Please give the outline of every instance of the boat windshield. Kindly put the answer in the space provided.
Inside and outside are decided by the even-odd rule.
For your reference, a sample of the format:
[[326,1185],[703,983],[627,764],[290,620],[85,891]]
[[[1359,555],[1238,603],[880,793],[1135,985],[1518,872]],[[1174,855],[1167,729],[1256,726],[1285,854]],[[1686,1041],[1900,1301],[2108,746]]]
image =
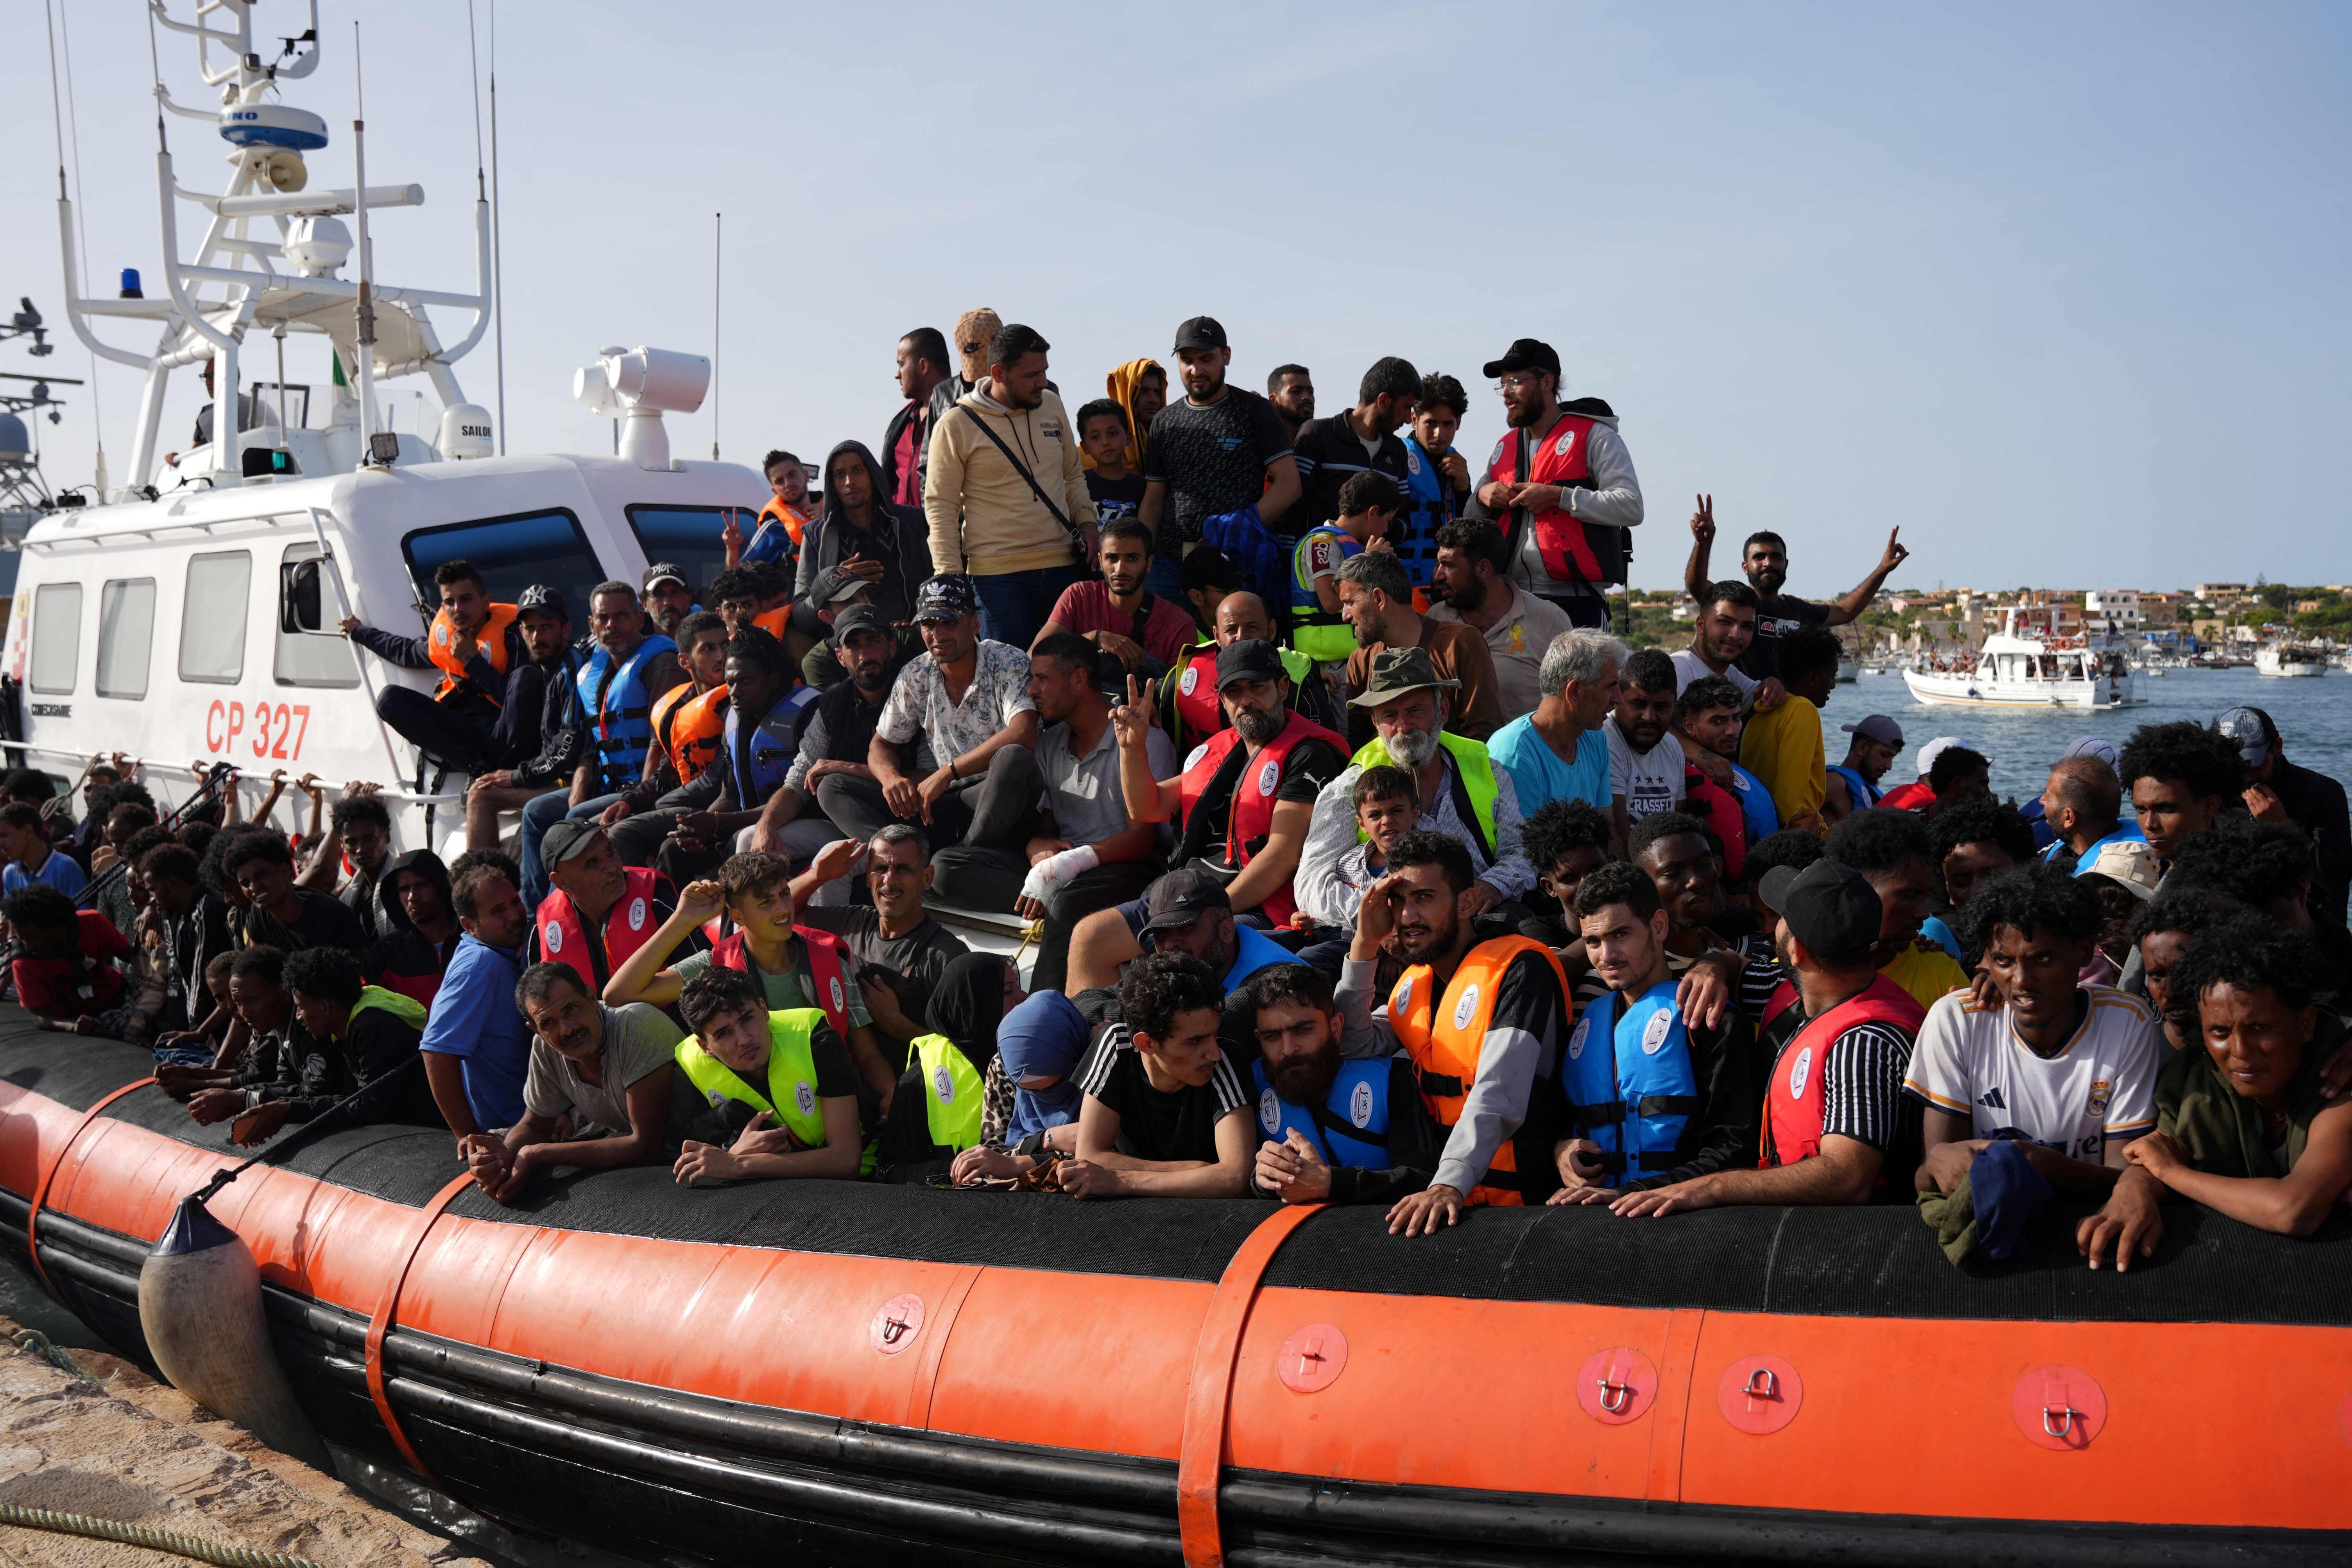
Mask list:
[[682,569],[698,602],[709,608],[708,584],[726,564],[722,535],[727,515],[732,511],[747,543],[757,530],[758,511],[756,508],[694,507],[632,505],[625,511],[648,563],[667,563]]
[[575,630],[585,630],[589,591],[607,577],[572,512],[556,510],[421,530],[408,535],[402,543],[421,604],[437,606],[440,598],[433,581],[435,570],[451,561],[467,560],[479,572],[491,602],[514,603],[525,588],[535,584],[555,587],[564,594]]

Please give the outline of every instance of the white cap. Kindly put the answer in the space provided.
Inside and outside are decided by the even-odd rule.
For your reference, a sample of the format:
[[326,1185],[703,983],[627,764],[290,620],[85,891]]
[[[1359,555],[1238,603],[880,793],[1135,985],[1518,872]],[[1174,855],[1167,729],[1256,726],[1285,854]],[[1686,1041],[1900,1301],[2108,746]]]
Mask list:
[[1923,780],[1927,778],[1936,760],[1945,750],[1963,743],[1958,737],[1940,736],[1927,742],[1917,755],[1918,777]]

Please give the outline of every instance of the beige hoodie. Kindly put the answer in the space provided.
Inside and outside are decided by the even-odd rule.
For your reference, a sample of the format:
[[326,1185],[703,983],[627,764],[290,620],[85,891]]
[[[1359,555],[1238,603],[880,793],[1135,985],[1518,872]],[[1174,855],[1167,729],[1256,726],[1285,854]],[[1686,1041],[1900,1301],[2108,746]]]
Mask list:
[[966,395],[934,427],[929,442],[924,505],[935,571],[991,575],[1080,563],[1068,536],[1009,460],[974,423],[982,418],[1075,526],[1091,523],[1096,516],[1082,468],[1076,431],[1056,393],[1047,389],[1039,408],[1010,411],[981,391]]

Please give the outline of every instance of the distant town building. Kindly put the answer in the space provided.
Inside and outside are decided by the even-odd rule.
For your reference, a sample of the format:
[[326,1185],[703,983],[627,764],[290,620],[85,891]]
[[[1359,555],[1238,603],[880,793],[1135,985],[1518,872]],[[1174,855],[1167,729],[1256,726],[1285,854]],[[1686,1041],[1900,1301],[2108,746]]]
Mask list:
[[2144,621],[2140,594],[2134,590],[2110,589],[2091,592],[2084,596],[2083,618],[2085,630],[2093,634],[2135,637],[2142,630]]

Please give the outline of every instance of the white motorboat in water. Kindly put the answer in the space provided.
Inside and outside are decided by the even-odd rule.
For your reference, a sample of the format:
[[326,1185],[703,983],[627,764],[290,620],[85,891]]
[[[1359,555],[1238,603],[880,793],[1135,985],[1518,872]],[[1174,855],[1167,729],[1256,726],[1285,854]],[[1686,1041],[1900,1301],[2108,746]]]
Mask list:
[[2280,678],[2317,678],[2326,675],[2327,668],[2326,656],[2321,649],[2308,645],[2286,643],[2273,643],[2259,647],[2253,664],[2259,676]]
[[2044,626],[2023,624],[2024,612],[2014,606],[2005,611],[2002,630],[1988,637],[1974,664],[1955,668],[1911,668],[1903,673],[1913,698],[1923,704],[2077,710],[2129,706],[2145,700],[2133,695],[2133,676],[2121,651],[2089,647],[2081,637],[2052,636]]

